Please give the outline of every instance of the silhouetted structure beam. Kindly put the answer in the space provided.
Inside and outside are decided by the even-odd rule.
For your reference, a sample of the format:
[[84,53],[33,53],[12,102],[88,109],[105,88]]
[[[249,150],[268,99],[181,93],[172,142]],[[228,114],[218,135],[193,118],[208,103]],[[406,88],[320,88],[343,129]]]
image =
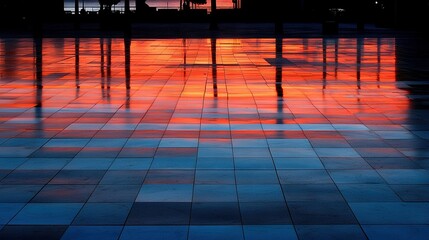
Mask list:
[[75,12],[76,16],[79,15],[79,0],[75,0]]
[[216,0],[211,0],[211,5],[210,22],[210,30],[218,30],[217,15],[217,4]]
[[129,14],[130,12],[130,0],[125,0],[124,3],[125,10],[125,14]]

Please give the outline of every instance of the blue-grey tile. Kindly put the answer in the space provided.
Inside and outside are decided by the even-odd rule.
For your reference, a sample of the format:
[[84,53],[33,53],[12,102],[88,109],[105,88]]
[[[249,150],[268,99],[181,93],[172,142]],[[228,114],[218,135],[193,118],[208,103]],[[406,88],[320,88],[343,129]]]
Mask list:
[[11,220],[10,224],[15,225],[67,225],[71,224],[71,223],[82,207],[83,204],[79,203],[29,203]]
[[189,236],[188,240],[202,240],[200,239],[209,240],[222,240],[227,239],[242,240],[244,239],[242,227],[240,226],[190,226],[189,232]]
[[318,156],[321,157],[361,157],[358,152],[355,151],[355,149],[350,147],[351,148],[315,148],[315,150]]
[[0,158],[0,169],[5,170],[13,170],[20,166],[22,164],[29,159],[27,158],[20,158],[16,157],[18,158]]
[[271,157],[271,155],[270,151],[268,147],[262,147],[258,148],[250,147],[240,147],[238,148],[234,148],[233,150],[233,154],[235,158],[240,157]]
[[338,184],[338,187],[346,200],[349,202],[397,202],[402,200],[398,196],[388,185],[384,184]]
[[269,158],[265,158],[261,157],[262,158],[253,157],[255,158],[249,157],[245,158],[234,158],[234,162],[236,170],[237,169],[274,169],[273,159]]
[[280,185],[270,184],[264,184],[262,185],[237,185],[238,197],[240,202],[285,202],[282,192]]
[[160,142],[159,147],[198,147],[198,139],[194,138],[162,138]]
[[237,202],[201,202],[197,203],[192,203],[191,220],[190,225],[241,225],[241,220],[239,206]]
[[363,225],[362,227],[368,237],[369,240],[384,239],[406,240],[408,239],[423,240],[428,238],[429,234],[429,226],[425,225]]
[[285,202],[269,202],[271,203],[263,202],[239,202],[240,208],[242,223],[246,225],[279,225],[290,224],[292,223],[288,208]]
[[291,240],[298,239],[294,228],[292,225],[266,225],[262,226],[258,225],[245,225],[247,226],[243,226],[244,234],[246,240],[256,240],[265,239],[276,240],[289,239]]
[[324,169],[324,167],[322,163],[319,158],[315,157],[311,158],[301,158],[296,157],[292,158],[274,158],[274,162],[276,166],[276,169]]
[[75,218],[72,225],[123,225],[125,222],[131,208],[132,203],[86,203],[83,207],[79,213]]
[[320,202],[318,201],[340,202],[344,200],[340,192],[334,184],[286,184],[282,186],[285,198],[288,202],[295,201],[313,201]]
[[355,169],[371,169],[371,167],[363,158],[357,157],[359,158],[339,157],[340,158],[334,157],[330,157],[328,158],[320,158],[323,164],[326,169],[346,169],[350,170]]
[[299,225],[329,225],[356,224],[357,221],[353,213],[346,202],[288,202],[288,206],[290,210],[292,218],[294,224]]
[[195,184],[235,184],[235,175],[233,170],[197,170],[195,173]]
[[218,147],[214,148],[204,148],[200,147],[199,149],[198,147],[198,157],[201,158],[210,158],[214,157],[219,158],[229,158],[233,156],[233,153],[232,148],[227,148],[223,147],[223,148]]
[[429,200],[429,185],[390,185],[390,186],[396,194],[398,194],[400,198],[404,201],[417,202],[428,202]]
[[19,211],[23,208],[25,204],[23,203],[0,203],[0,225],[6,225]]
[[192,200],[193,186],[190,184],[144,184],[141,188],[136,200],[136,202],[191,202]]
[[47,203],[82,203],[86,202],[91,194],[95,190],[95,185],[55,185],[51,184],[45,186],[30,202]]
[[276,171],[272,170],[236,170],[235,172],[236,180],[237,184],[278,184],[279,182]]
[[333,183],[328,173],[324,170],[277,170],[281,185],[282,184],[328,184]]
[[425,169],[379,169],[381,170],[377,170],[382,177],[390,184],[429,184],[429,171]]
[[49,226],[41,225],[8,225],[3,227],[0,232],[0,239],[17,240],[32,240],[37,239],[37,240],[41,239],[46,240],[56,240],[60,239],[63,234],[66,230],[68,226],[58,225],[53,225]]
[[296,225],[296,229],[299,239],[305,240],[320,239],[333,239],[331,240],[338,239],[362,240],[366,240],[366,237],[359,225]]
[[194,169],[196,165],[196,158],[194,157],[155,157],[150,168],[153,169]]
[[29,201],[42,189],[43,185],[0,185],[0,202],[5,203],[25,203]]
[[188,226],[126,226],[123,230],[121,236],[118,240],[168,240],[172,239],[179,240],[187,240],[188,230]]
[[57,158],[29,158],[26,162],[19,166],[17,169],[22,170],[59,170],[61,169],[67,164],[71,161],[71,159],[63,158],[65,159]]
[[274,158],[313,158],[317,157],[317,155],[313,148],[274,148],[270,148],[271,153]]
[[110,203],[131,203],[135,201],[140,189],[140,185],[98,185],[89,198],[87,202]]
[[233,158],[231,157],[205,157],[198,157],[197,162],[196,168],[199,169],[234,169],[234,165]]
[[384,181],[379,175],[377,171],[373,170],[330,170],[329,173],[335,183],[340,184],[352,184],[350,183],[359,184],[367,184],[380,183],[384,183]]
[[194,187],[193,198],[193,202],[237,202],[238,200],[236,186],[232,185],[195,185]]
[[109,169],[110,170],[145,170],[149,169],[150,165],[151,164],[153,159],[151,158],[116,158],[111,165]]
[[64,170],[107,170],[110,166],[114,160],[114,158],[75,158],[69,162],[64,168]]
[[138,202],[134,203],[131,209],[127,220],[126,225],[188,225],[190,221],[191,209],[191,202]]
[[429,203],[415,203],[393,202],[384,202],[374,203],[368,202],[370,203],[349,203],[360,224],[425,224],[429,224]]
[[146,171],[124,170],[108,170],[102,179],[100,183],[101,184],[122,185],[135,185],[142,184],[146,175]]
[[117,240],[122,232],[122,226],[70,226],[66,231],[60,240],[91,240],[95,239],[112,240]]

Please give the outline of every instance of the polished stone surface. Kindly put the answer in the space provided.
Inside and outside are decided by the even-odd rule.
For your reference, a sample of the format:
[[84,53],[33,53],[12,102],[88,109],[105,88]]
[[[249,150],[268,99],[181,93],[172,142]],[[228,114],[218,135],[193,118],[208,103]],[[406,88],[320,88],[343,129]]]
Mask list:
[[0,239],[145,239],[234,240],[273,239],[427,239],[429,231],[429,101],[428,47],[415,37],[383,38],[253,38],[128,39],[114,38],[4,38],[0,42]]

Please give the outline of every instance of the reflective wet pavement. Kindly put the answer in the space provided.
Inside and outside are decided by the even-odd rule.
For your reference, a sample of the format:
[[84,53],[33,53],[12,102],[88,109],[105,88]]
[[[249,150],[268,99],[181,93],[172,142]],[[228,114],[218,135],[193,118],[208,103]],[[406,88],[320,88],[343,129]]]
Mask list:
[[385,38],[319,38],[165,39],[77,38],[15,39],[0,39],[0,239],[187,239],[191,240],[208,239],[427,239],[429,232],[429,132],[427,46],[409,44],[407,39]]

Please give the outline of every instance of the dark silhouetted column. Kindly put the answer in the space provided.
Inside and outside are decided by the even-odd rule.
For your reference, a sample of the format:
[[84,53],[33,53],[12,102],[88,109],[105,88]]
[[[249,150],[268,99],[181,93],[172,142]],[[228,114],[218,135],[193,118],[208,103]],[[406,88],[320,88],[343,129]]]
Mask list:
[[125,69],[126,85],[126,89],[130,89],[131,70],[130,68],[131,56],[131,39],[129,38],[124,38],[125,57]]
[[39,89],[43,88],[42,78],[43,72],[43,39],[41,38],[34,38],[34,51],[35,55],[36,79],[36,87]]
[[361,90],[361,73],[362,55],[364,43],[364,39],[362,38],[358,38],[357,41],[357,46],[356,69],[356,73],[357,85],[357,89]]
[[279,124],[283,124],[284,122],[282,114],[283,112],[284,104],[283,99],[284,93],[282,85],[283,77],[283,63],[282,65],[283,59],[283,38],[281,37],[277,37],[276,40],[276,47],[275,45],[276,53],[276,57],[275,61],[276,65],[275,73],[275,83],[276,93],[278,98],[277,99],[277,111],[278,115],[276,118],[276,123]]
[[127,38],[124,38],[125,59],[125,68],[126,88],[126,101],[125,105],[126,109],[129,109],[130,107],[130,93],[131,85],[130,87],[131,77],[131,39],[126,37]]
[[323,38],[322,43],[322,55],[323,61],[322,72],[323,87],[322,87],[325,91],[327,84],[327,42],[326,38]]
[[282,34],[284,33],[283,26],[283,14],[285,10],[284,8],[285,4],[284,5],[284,0],[276,0],[275,11],[275,33],[278,34]]
[[217,39],[215,38],[211,38],[211,49],[212,67],[212,75],[213,85],[214,97],[216,98],[218,97],[218,93],[217,76],[217,58],[216,60],[217,54]]
[[38,129],[43,129],[43,123],[41,120],[43,116],[42,105],[43,107],[43,39],[41,38],[34,38],[33,42],[34,52],[35,64],[36,70],[35,68],[36,74],[35,72],[36,82],[36,94],[34,114],[36,119],[40,120],[41,121],[37,121],[36,126],[34,126]]
[[216,0],[211,0],[211,6],[210,21],[210,25],[209,29],[212,30],[218,30],[217,13],[217,4]]
[[80,39],[81,38],[77,37],[75,39],[75,74],[76,88],[79,89],[80,87]]
[[130,12],[130,0],[124,0],[125,14],[129,14]]

